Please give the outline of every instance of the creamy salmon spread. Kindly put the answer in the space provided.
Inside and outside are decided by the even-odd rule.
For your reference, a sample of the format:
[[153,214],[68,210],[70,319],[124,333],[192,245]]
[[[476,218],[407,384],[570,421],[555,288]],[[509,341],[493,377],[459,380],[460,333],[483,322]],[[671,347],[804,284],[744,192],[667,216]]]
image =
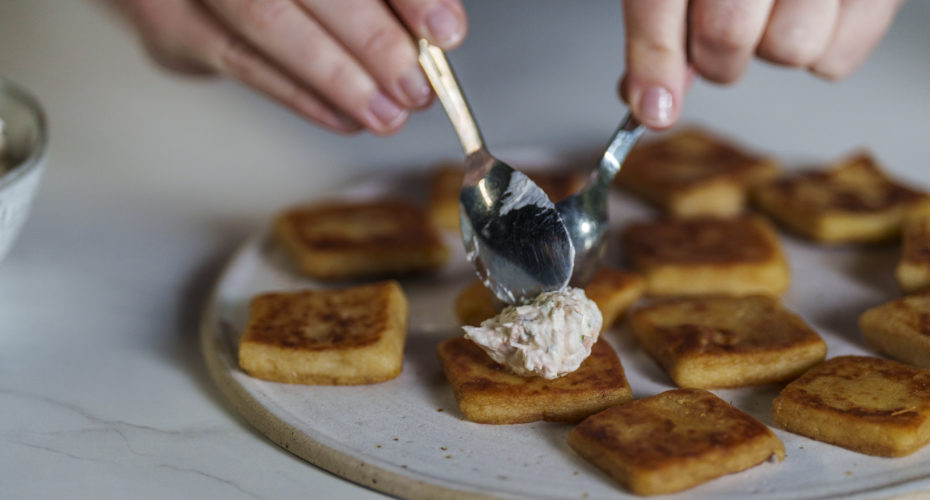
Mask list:
[[508,306],[495,317],[485,320],[479,327],[463,326],[466,337],[476,343],[496,362],[503,365],[515,374],[523,376],[540,376],[550,380],[576,370],[590,354],[591,348],[596,341],[602,326],[602,316],[596,304],[585,296],[581,288],[568,288],[563,290],[543,293],[527,304]]

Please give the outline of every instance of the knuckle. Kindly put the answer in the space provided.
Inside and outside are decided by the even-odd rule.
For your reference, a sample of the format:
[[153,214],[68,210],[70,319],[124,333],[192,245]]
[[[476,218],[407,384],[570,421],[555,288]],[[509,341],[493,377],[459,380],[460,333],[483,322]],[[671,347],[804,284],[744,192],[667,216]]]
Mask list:
[[319,118],[320,112],[320,106],[318,102],[309,95],[306,91],[296,84],[292,84],[285,89],[280,97],[280,101],[286,106],[299,111],[314,118]]
[[704,63],[700,61],[695,61],[695,67],[700,75],[705,79],[714,83],[726,85],[736,82],[740,77],[742,72],[737,69],[728,67],[720,67]]
[[638,39],[636,40],[630,40],[628,57],[633,63],[638,61],[646,63],[659,59],[664,60],[672,60],[683,56],[682,51],[660,40],[648,39]]
[[767,43],[762,45],[760,55],[764,58],[774,63],[792,67],[805,67],[811,64],[818,55],[815,48],[811,44],[799,43]]
[[441,0],[414,1],[406,0],[395,0],[391,2],[409,22],[415,25],[425,24],[427,16],[432,8],[441,3]]
[[811,67],[810,71],[817,76],[824,79],[832,81],[838,81],[844,79],[851,72],[851,68],[844,67],[838,64],[822,63],[818,63]]
[[252,58],[251,53],[251,49],[242,41],[236,38],[230,38],[220,51],[219,58],[219,64],[222,69],[222,71],[241,80],[247,80],[252,70],[252,66],[250,62]]
[[288,6],[287,2],[282,0],[242,0],[238,14],[238,18],[249,25],[253,26],[258,29],[267,29],[274,26],[286,11]]
[[746,52],[752,41],[750,33],[740,25],[729,24],[710,30],[700,30],[695,34],[694,43],[709,51],[716,53],[726,53],[724,54]]
[[169,17],[171,12],[154,2],[148,1],[139,1],[134,4],[133,20],[137,27],[143,39],[152,46],[156,47],[160,47],[164,45],[172,24],[172,19]]
[[343,94],[350,93],[354,88],[353,82],[354,76],[354,71],[348,61],[335,61],[322,77],[322,92],[326,95]]
[[374,30],[371,34],[367,36],[361,48],[362,52],[365,56],[378,59],[385,58],[393,58],[397,54],[403,51],[407,43],[407,36],[398,30],[385,27]]
[[165,3],[151,0],[138,0],[133,3],[133,21],[137,28],[144,47],[149,56],[159,65],[170,70],[184,70],[204,63],[196,60],[202,55],[190,49],[190,34],[183,30],[174,29],[178,14],[177,10],[172,8]]

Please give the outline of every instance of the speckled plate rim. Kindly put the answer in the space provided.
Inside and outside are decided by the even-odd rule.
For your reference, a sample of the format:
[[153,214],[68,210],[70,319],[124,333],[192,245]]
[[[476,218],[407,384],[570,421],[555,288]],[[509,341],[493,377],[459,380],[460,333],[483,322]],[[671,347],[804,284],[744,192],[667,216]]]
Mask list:
[[[263,231],[244,241],[228,259],[210,294],[200,322],[200,345],[209,373],[234,410],[256,429],[281,448],[320,468],[362,487],[393,496],[412,499],[461,500],[491,500],[503,497],[462,490],[414,478],[411,474],[396,473],[329,446],[292,425],[261,402],[234,378],[233,372],[223,361],[223,351],[229,349],[219,331],[218,298],[236,264],[242,260],[243,255],[268,238],[267,232]],[[876,491],[863,490],[851,495],[856,498],[870,498],[888,500],[916,500],[930,498],[930,491],[913,491],[913,479],[894,484],[879,485]],[[618,497],[625,496],[618,491]]]
[[[221,278],[210,293],[208,305],[201,319],[200,328],[200,345],[210,375],[232,406],[246,421],[279,446],[316,466],[359,485],[384,493],[401,497],[443,500],[482,500],[496,498],[490,496],[447,488],[419,480],[374,466],[315,440],[287,422],[264,406],[233,378],[220,359],[219,335],[214,334],[218,325],[217,298],[223,283]],[[227,262],[222,276],[226,276],[231,267],[249,247],[249,243],[264,236],[252,238],[237,250]]]
[[[462,500],[493,500],[501,497],[449,488],[401,474],[373,465],[316,440],[274,413],[234,379],[233,375],[222,363],[220,350],[226,347],[217,345],[221,340],[215,329],[219,328],[217,307],[219,294],[234,266],[251,247],[268,238],[267,231],[262,231],[241,244],[227,260],[207,299],[207,305],[202,314],[199,327],[201,350],[211,377],[237,413],[274,443],[310,463],[360,486],[390,495],[413,499]],[[561,154],[534,148],[508,148],[510,155],[525,159],[531,164],[545,165],[577,155]],[[359,182],[360,178],[345,184],[342,190],[334,190],[339,194]],[[386,179],[391,178],[393,174],[381,174]]]
[[[245,254],[269,239],[266,229],[244,241],[230,256],[207,298],[200,323],[200,345],[210,375],[235,410],[251,425],[279,446],[312,464],[358,485],[385,494],[414,499],[484,499],[507,498],[479,488],[469,491],[467,484],[430,482],[430,476],[418,478],[413,474],[396,472],[377,465],[360,457],[341,451],[306,433],[286,420],[287,415],[277,415],[272,407],[267,407],[235,378],[235,371],[224,353],[230,349],[221,332],[220,294]],[[844,493],[855,498],[911,500],[930,497],[930,491],[915,491],[915,482],[928,484],[929,474],[871,488]],[[556,157],[562,159],[567,156],[556,153],[551,155],[544,151],[530,149],[518,152],[535,159]],[[359,182],[370,183],[373,179],[369,175],[365,181],[356,179],[333,191],[334,195],[345,195]],[[386,179],[402,174],[402,170],[374,176]],[[815,498],[833,498],[828,495]],[[618,491],[620,498],[625,496]]]

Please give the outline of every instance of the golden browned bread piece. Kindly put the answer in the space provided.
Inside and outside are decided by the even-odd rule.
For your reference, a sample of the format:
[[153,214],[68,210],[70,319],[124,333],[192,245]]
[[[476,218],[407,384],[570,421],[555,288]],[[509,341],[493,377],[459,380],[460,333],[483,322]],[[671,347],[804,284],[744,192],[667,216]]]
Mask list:
[[907,216],[903,225],[902,246],[901,257],[896,268],[896,278],[901,288],[906,292],[913,292],[930,288],[930,212],[918,211]]
[[587,297],[596,303],[602,315],[603,322],[602,330],[605,331],[620,319],[625,311],[641,296],[645,287],[645,282],[640,274],[604,267],[600,267],[585,288],[585,293]]
[[278,216],[274,223],[274,236],[293,257],[301,271],[311,277],[324,280],[334,280],[396,275],[437,268],[447,261],[449,252],[442,242],[438,233],[421,209],[404,201],[378,200],[366,202],[332,202],[291,209]]
[[[585,295],[596,303],[602,315],[602,330],[606,330],[621,317],[624,312],[641,296],[644,286],[643,278],[635,273],[602,267],[595,274],[585,289]],[[455,312],[462,325],[476,326],[499,313],[504,304],[496,299],[490,291],[479,281],[475,280],[460,292],[455,302]]]
[[843,356],[831,359],[812,369],[785,387],[773,403],[773,415],[776,425],[791,432],[866,454],[891,457],[909,455],[930,442],[930,371],[887,360],[864,356]]
[[239,364],[244,371],[253,376],[271,381],[312,385],[352,385],[382,382],[401,374],[403,353],[407,330],[408,305],[402,289],[396,282],[389,281],[342,289],[271,293],[256,296],[252,301],[249,319],[239,345]]
[[456,298],[454,305],[455,313],[461,325],[474,326],[478,326],[484,321],[497,315],[504,306],[482,282],[476,279],[464,288]]
[[758,294],[779,295],[789,287],[790,273],[778,239],[770,224],[757,217],[745,216],[732,218],[692,218],[680,220],[665,220],[631,225],[626,229],[625,240],[627,254],[632,261],[635,269],[644,275],[646,282],[646,293],[654,295],[711,294],[726,294],[735,295]]
[[647,495],[670,493],[687,489],[721,476],[747,469],[775,456],[780,460],[784,458],[784,445],[765,425],[709,392],[698,389],[677,389],[608,409],[584,420],[569,435],[568,442],[572,449],[610,475],[633,493]]
[[930,205],[930,196],[899,184],[888,178],[869,154],[859,153],[835,163],[831,169],[805,171],[765,183],[757,187],[753,194],[756,205],[787,227],[805,237],[823,242],[875,242],[889,239],[899,235],[906,212]]
[[676,299],[642,308],[632,313],[631,322],[635,336],[644,348],[665,370],[678,386],[697,388],[721,388],[750,386],[793,379],[825,358],[827,350],[825,342],[799,317],[783,309],[776,300],[766,296],[726,297],[719,296]]
[[510,424],[530,422],[539,420],[573,422],[611,406],[632,400],[632,392],[619,359],[611,346],[603,339],[594,344],[591,354],[576,371],[551,381],[540,377],[523,377],[511,373],[491,359],[480,347],[464,337],[455,337],[442,342],[436,351],[459,406],[466,419],[474,422],[490,424]]
[[[460,165],[446,164],[437,169],[431,182],[428,209],[430,217],[437,226],[447,230],[459,231],[459,200],[463,175],[463,170]],[[555,202],[560,200],[578,191],[584,185],[585,177],[581,172],[573,170],[559,171],[524,172]]]
[[893,301],[870,309],[859,317],[859,326],[869,344],[894,358],[909,364],[930,370],[930,292],[924,292]]
[[773,159],[748,154],[703,130],[691,128],[636,147],[629,154],[616,178],[618,184],[660,206],[673,217],[710,216],[733,216],[742,213],[745,208],[748,188],[777,175],[778,167]]

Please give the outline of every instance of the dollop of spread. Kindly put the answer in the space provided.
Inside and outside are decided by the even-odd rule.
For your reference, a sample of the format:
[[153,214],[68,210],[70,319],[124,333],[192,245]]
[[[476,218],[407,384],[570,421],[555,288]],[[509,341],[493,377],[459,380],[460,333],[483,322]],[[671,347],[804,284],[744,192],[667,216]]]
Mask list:
[[575,371],[589,355],[601,329],[602,317],[596,303],[586,297],[581,288],[568,288],[563,290],[543,293],[527,304],[507,306],[497,316],[484,321],[479,327],[463,326],[465,336],[481,347],[492,359],[517,375],[526,376],[540,376],[547,379],[553,379]]

